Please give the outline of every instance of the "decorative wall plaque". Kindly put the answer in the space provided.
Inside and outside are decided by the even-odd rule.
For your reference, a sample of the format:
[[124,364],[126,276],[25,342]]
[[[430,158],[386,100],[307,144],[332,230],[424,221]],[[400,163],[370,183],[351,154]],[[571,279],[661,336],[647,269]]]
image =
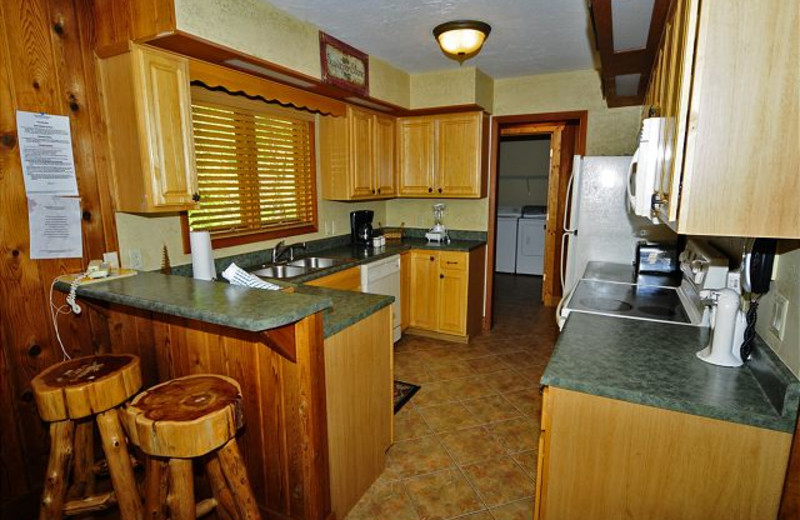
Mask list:
[[322,81],[365,96],[369,96],[369,59],[368,55],[325,33],[320,30],[320,45],[322,76]]

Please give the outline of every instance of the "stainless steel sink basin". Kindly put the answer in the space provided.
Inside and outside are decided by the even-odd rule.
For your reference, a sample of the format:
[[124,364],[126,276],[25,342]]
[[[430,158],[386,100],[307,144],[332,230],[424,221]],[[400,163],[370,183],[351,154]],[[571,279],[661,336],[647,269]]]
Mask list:
[[275,265],[271,266],[267,266],[257,270],[251,271],[251,273],[257,276],[268,278],[291,278],[304,274],[309,271],[304,267],[292,265]]
[[288,266],[294,266],[313,269],[322,269],[327,268],[346,262],[346,260],[333,258],[317,257],[307,257],[289,262]]

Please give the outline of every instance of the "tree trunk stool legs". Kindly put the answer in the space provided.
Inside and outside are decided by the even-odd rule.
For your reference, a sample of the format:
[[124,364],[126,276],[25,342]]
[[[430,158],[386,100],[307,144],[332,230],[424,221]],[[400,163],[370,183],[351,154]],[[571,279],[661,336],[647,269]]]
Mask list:
[[[146,496],[146,509],[150,519],[193,520],[215,510],[222,520],[242,520],[261,519],[235,438],[237,430],[243,426],[242,400],[240,387],[235,380],[220,375],[202,374],[179,378],[155,386],[141,393],[126,406],[123,413],[125,426],[131,441],[147,455]],[[195,503],[192,461],[202,458],[214,497]]]
[[[40,519],[57,520],[63,517],[104,510],[118,503],[122,520],[142,520],[144,511],[136,487],[126,438],[122,430],[117,408],[135,394],[141,386],[139,359],[132,355],[109,355],[79,357],[51,366],[32,380],[32,386],[41,418],[50,423],[51,449],[40,510]],[[114,492],[94,494],[93,426],[96,421],[98,427],[110,474]]]

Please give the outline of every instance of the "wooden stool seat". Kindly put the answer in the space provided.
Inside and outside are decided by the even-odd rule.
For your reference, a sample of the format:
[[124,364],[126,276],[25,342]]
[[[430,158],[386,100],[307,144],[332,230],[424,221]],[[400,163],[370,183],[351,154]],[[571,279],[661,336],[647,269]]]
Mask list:
[[[143,513],[143,505],[138,495],[126,439],[117,408],[135,394],[141,386],[140,358],[126,354],[106,354],[72,359],[52,366],[33,378],[31,383],[41,419],[49,422],[51,446],[40,510],[40,520],[57,520],[63,517],[95,512],[118,504],[122,520],[141,520]],[[96,422],[114,491],[94,495],[94,426]]]
[[236,381],[224,376],[203,374],[179,378],[155,386],[139,394],[124,410],[125,425],[132,442],[149,455],[171,458],[192,458],[202,456],[222,446],[235,437],[237,430],[243,426],[244,420],[240,387]]
[[51,422],[88,417],[116,407],[125,402],[138,391],[142,384],[139,357],[127,354],[105,354],[77,358],[53,365],[33,378],[31,383],[40,416],[44,421]]
[[[200,516],[216,508],[220,509],[220,518],[255,519],[260,517],[235,439],[236,431],[244,425],[244,419],[240,386],[235,380],[221,375],[201,374],[175,379],[155,386],[139,394],[123,409],[124,423],[131,442],[136,445],[148,456],[145,494],[147,519],[189,520]],[[192,459],[202,457],[214,496],[195,504],[192,464]]]

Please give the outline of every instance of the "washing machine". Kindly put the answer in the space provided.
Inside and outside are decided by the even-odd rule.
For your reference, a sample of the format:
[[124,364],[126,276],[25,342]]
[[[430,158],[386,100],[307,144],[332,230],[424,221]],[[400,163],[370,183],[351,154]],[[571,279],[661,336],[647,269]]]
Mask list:
[[497,217],[497,230],[495,272],[512,274],[516,272],[517,244],[517,231],[518,221],[522,214],[522,207],[515,207],[502,206],[498,208]]
[[524,206],[522,210],[522,214],[518,221],[516,261],[516,274],[542,275],[545,245],[545,235],[547,219],[547,206]]

